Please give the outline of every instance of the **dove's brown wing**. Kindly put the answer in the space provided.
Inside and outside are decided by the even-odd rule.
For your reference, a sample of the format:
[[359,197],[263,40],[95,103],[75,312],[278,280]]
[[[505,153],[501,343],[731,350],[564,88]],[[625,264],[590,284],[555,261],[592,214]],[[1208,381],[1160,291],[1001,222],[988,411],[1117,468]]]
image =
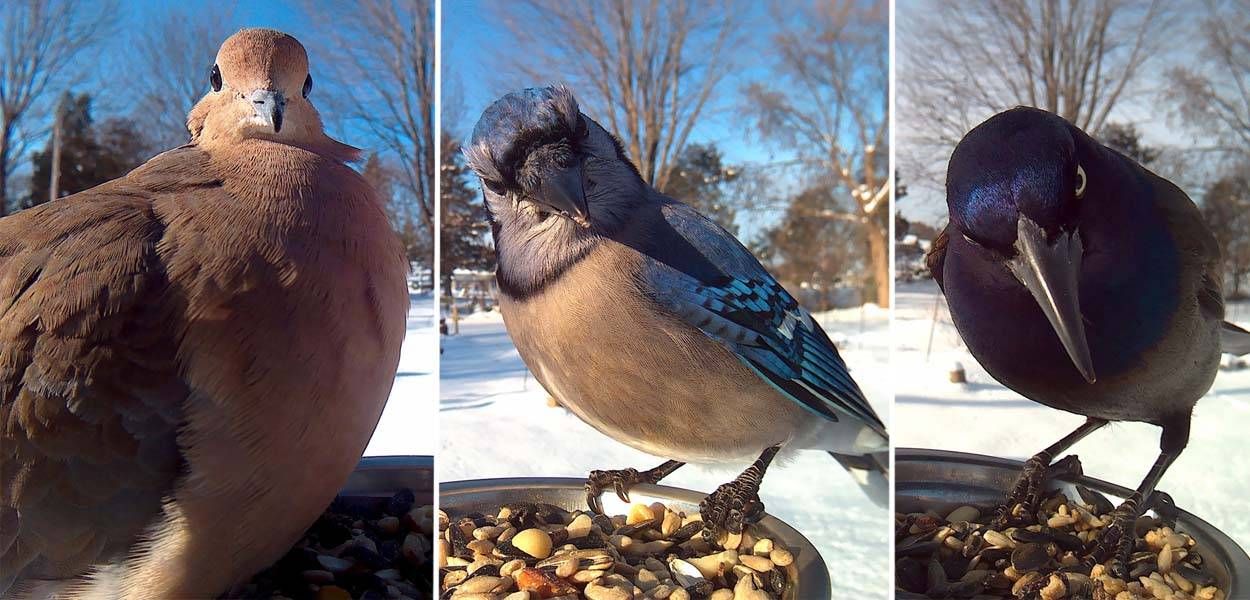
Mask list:
[[[188,392],[177,371],[175,345],[179,314],[167,292],[166,274],[157,251],[166,227],[153,211],[153,199],[179,193],[179,187],[204,182],[174,183],[202,153],[181,149],[163,154],[127,177],[0,220],[0,509],[9,523],[17,516],[16,536],[0,536],[1,592],[13,578],[56,578],[76,575],[91,563],[122,551],[159,512],[161,500],[172,488],[182,463],[175,438]],[[170,173],[145,180],[143,173]]]
[[943,285],[944,269],[944,264],[949,236],[950,224],[943,228],[931,243],[931,247],[925,258],[926,267],[941,289]]

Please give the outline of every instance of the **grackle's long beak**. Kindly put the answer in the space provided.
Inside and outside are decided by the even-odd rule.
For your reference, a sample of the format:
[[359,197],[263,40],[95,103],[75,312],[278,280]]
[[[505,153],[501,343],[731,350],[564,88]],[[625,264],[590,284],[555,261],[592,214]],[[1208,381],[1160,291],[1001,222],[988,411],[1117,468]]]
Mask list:
[[589,227],[587,202],[584,190],[581,165],[575,165],[555,170],[549,173],[530,194],[534,200],[557,212],[563,213],[583,227]]
[[1052,242],[1047,242],[1045,233],[1039,225],[1022,215],[1019,220],[1016,247],[1019,254],[1008,262],[1009,268],[1018,280],[1029,290],[1044,312],[1076,368],[1089,383],[1094,383],[1096,379],[1078,299],[1078,284],[1083,248],[1078,234],[1063,233]]

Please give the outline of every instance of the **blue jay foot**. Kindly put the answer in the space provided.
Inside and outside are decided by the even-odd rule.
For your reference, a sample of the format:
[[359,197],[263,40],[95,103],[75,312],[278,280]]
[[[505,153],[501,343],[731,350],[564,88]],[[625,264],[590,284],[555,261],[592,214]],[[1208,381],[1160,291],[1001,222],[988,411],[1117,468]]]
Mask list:
[[630,503],[629,490],[634,486],[640,484],[655,484],[685,464],[677,461],[668,461],[663,464],[654,468],[641,472],[632,468],[616,470],[595,470],[591,472],[585,485],[587,505],[596,514],[605,514],[599,496],[607,489],[613,489],[622,502]]
[[1070,478],[1082,475],[1082,468],[1078,457],[1071,454],[1051,465],[1052,456],[1047,452],[1042,452],[1026,461],[1023,471],[1015,483],[1004,504],[998,507],[990,528],[1001,531],[1010,526],[1033,522],[1044,492],[1046,482],[1054,478]]
[[722,533],[741,534],[746,525],[756,522],[764,516],[764,505],[758,495],[758,485],[753,486],[738,479],[720,486],[700,503],[700,512],[704,525],[702,536],[707,543],[714,546],[718,544],[718,539]]
[[780,445],[767,448],[756,461],[734,480],[720,486],[700,503],[700,512],[704,527],[702,534],[705,541],[712,545],[716,545],[721,532],[734,535],[741,534],[745,526],[758,521],[764,514],[764,504],[758,494],[763,476],[772,460],[780,449]]

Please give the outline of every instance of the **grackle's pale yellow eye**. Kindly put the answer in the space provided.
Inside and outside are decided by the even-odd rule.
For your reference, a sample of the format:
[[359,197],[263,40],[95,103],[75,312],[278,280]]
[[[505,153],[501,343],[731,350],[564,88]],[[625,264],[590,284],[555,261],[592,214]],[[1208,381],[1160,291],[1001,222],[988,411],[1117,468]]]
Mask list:
[[1082,197],[1086,188],[1087,179],[1085,171],[1082,166],[1078,165],[1076,172],[1076,186],[1075,195],[1078,199]]

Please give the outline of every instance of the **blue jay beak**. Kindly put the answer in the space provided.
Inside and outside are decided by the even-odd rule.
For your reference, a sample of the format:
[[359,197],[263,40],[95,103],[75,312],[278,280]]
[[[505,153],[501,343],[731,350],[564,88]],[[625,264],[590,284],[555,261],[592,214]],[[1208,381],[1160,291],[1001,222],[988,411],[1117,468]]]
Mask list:
[[248,97],[252,104],[257,118],[262,124],[273,127],[274,133],[279,133],[283,123],[283,117],[286,101],[283,95],[279,91],[258,89],[252,92]]
[[580,165],[576,165],[554,170],[541,179],[536,189],[530,195],[537,202],[553,211],[564,214],[583,227],[589,227],[587,203],[584,190],[582,172]]
[[1064,232],[1052,242],[1047,242],[1045,233],[1039,225],[1022,215],[1019,219],[1016,245],[1017,256],[1008,261],[1009,269],[1029,291],[1042,309],[1076,368],[1089,383],[1094,383],[1096,379],[1079,305],[1078,282],[1083,250],[1079,235]]

